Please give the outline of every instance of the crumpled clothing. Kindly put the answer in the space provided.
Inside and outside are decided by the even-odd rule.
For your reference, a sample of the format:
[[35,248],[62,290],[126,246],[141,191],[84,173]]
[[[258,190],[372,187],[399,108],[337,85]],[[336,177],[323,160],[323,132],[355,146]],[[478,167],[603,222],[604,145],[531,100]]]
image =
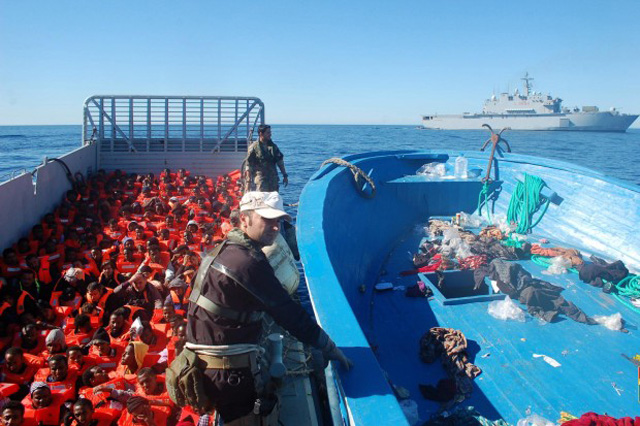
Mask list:
[[455,381],[456,385],[456,393],[462,396],[463,399],[471,393],[473,389],[473,379],[482,373],[481,369],[470,362],[466,351],[467,347],[467,339],[461,331],[453,329],[438,327],[434,327],[422,336],[420,343],[420,357],[423,362],[428,363],[434,362],[439,356],[444,369],[449,377]]
[[484,253],[479,255],[475,255],[467,257],[468,258],[458,259],[459,267],[461,269],[476,269],[483,265],[487,264],[487,257]]
[[501,240],[506,238],[506,236],[500,229],[495,226],[489,226],[482,229],[479,234],[480,237],[488,238],[492,238],[496,239]]
[[443,260],[439,254],[437,254],[431,259],[429,264],[416,269],[404,271],[400,272],[400,276],[407,276],[414,275],[420,273],[427,273],[434,272],[442,267]]
[[600,287],[604,286],[603,280],[611,282],[615,284],[626,277],[630,273],[623,262],[619,260],[612,263],[609,263],[595,256],[591,256],[592,264],[585,264],[578,268],[579,270],[579,278],[583,281],[593,286]]
[[572,266],[576,267],[584,264],[584,260],[582,259],[581,254],[578,250],[574,249],[560,247],[556,247],[544,248],[537,244],[531,244],[531,254],[535,254],[547,257],[556,257],[561,256],[571,261]]
[[496,258],[510,260],[516,260],[524,258],[528,256],[530,246],[528,244],[524,244],[522,248],[509,247],[501,244],[499,240],[493,238],[477,237],[473,242],[469,242],[470,249],[475,255],[485,254],[490,261]]
[[592,325],[596,323],[593,319],[589,317],[579,308],[571,302],[566,300],[559,294],[565,289],[545,281],[534,278],[519,264],[498,259],[494,259],[489,265],[478,268],[474,272],[475,288],[480,288],[486,276],[496,281],[500,291],[506,294],[513,299],[518,299],[521,303],[526,304],[529,313],[548,322],[554,321],[560,313],[578,322]]
[[584,414],[579,418],[562,423],[562,426],[640,426],[640,417],[630,418],[632,417],[626,417],[618,419],[605,415],[601,415],[591,412],[589,412]]
[[410,297],[429,297],[433,296],[433,292],[430,287],[429,287],[422,281],[418,281],[416,284],[406,289],[405,296]]

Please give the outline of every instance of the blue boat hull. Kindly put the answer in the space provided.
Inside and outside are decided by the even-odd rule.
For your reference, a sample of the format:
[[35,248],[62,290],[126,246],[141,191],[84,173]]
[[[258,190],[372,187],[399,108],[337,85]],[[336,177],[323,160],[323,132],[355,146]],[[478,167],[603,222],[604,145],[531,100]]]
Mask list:
[[[401,278],[399,272],[412,267],[409,252],[416,252],[421,237],[415,228],[434,216],[452,216],[459,212],[474,213],[482,185],[479,179],[430,181],[414,173],[424,163],[452,161],[459,153],[420,151],[395,151],[357,155],[344,158],[372,176],[378,193],[371,199],[364,198],[354,189],[351,171],[332,164],[321,169],[310,180],[301,195],[297,218],[299,247],[312,302],[318,320],[355,364],[352,371],[337,370],[335,375],[342,402],[342,414],[347,423],[359,425],[408,424],[390,384],[408,389],[423,421],[438,411],[438,405],[421,397],[417,384],[434,384],[445,375],[439,365],[421,363],[418,356],[420,337],[434,325],[460,329],[469,339],[471,359],[484,371],[475,381],[472,397],[461,404],[473,406],[490,419],[503,418],[512,423],[532,412],[556,421],[561,410],[577,415],[591,411],[618,416],[639,414],[637,367],[621,355],[633,356],[640,351],[639,315],[598,289],[579,282],[576,275],[549,279],[532,261],[522,265],[536,277],[566,286],[563,296],[583,309],[589,315],[609,315],[620,311],[631,332],[623,333],[566,320],[544,325],[534,319],[521,323],[499,321],[487,314],[488,299],[446,305],[438,294],[433,300],[407,298],[401,291],[378,293],[372,289],[377,282],[390,281],[397,287],[415,284],[417,276]],[[493,206],[494,213],[505,213],[517,180],[522,180],[525,173],[541,177],[557,195],[530,239],[546,237],[554,243],[613,260],[620,259],[634,272],[640,265],[638,220],[640,216],[640,188],[571,164],[521,155],[507,154],[497,159],[492,174],[502,189]],[[486,153],[466,152],[470,167],[486,168],[488,157]],[[532,354],[546,354],[562,364],[556,369]]]

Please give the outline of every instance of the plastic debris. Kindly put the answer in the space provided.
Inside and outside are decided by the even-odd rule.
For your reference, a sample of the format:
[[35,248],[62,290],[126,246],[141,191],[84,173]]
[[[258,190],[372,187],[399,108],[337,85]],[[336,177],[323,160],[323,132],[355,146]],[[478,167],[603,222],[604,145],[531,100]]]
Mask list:
[[459,225],[465,228],[478,228],[482,227],[486,225],[486,221],[480,216],[473,214],[468,214],[464,212],[460,212],[460,221]]
[[557,275],[566,273],[568,269],[572,266],[571,260],[562,256],[552,257],[549,267],[545,270],[541,272],[544,274],[549,275]]
[[416,175],[424,176],[430,178],[437,178],[442,177],[446,175],[446,167],[444,163],[433,162],[427,163],[422,166],[416,171]]
[[375,289],[378,291],[384,291],[393,289],[393,284],[389,282],[380,282],[375,285]]
[[544,361],[555,368],[559,367],[562,365],[554,359],[546,355],[542,354],[535,354],[534,352],[533,357],[536,358],[543,358]]
[[443,236],[441,253],[444,254],[453,252],[457,258],[465,258],[469,257],[473,255],[468,244],[462,240],[459,233],[457,229],[452,227],[444,230],[443,232]]
[[517,422],[516,426],[556,426],[556,423],[546,419],[536,414],[532,414],[525,418],[521,419]]
[[493,317],[504,321],[511,320],[522,322],[526,322],[525,312],[507,295],[504,300],[500,300],[491,302],[488,306],[488,313]]
[[608,316],[604,316],[596,315],[592,318],[598,323],[602,325],[611,330],[618,331],[622,330],[623,324],[621,313],[620,312]]
[[408,423],[412,426],[420,424],[420,418],[418,412],[418,405],[414,400],[410,399],[405,399],[399,403]]
[[409,399],[411,395],[409,390],[401,386],[397,385],[392,385],[398,399],[401,400]]

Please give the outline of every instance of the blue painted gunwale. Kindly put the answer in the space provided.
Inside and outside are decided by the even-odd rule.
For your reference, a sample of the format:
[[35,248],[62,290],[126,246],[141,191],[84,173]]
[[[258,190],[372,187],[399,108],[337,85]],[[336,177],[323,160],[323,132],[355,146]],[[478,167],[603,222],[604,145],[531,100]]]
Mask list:
[[[417,382],[436,384],[438,369],[417,363],[417,340],[432,325],[459,327],[472,340],[479,342],[481,353],[501,332],[509,342],[526,330],[525,349],[511,350],[513,344],[499,344],[487,358],[477,357],[474,361],[486,371],[476,382],[477,388],[471,401],[464,402],[482,408],[489,418],[501,416],[514,423],[527,409],[540,407],[540,414],[552,416],[549,406],[565,404],[557,401],[585,399],[580,391],[575,398],[567,396],[561,385],[552,396],[546,396],[545,379],[568,382],[547,372],[534,379],[528,372],[548,367],[542,360],[534,364],[530,353],[546,351],[539,323],[533,320],[524,324],[498,323],[486,314],[486,303],[442,307],[435,303],[413,303],[398,292],[375,294],[371,288],[377,281],[392,281],[396,284],[412,284],[396,280],[397,272],[408,267],[407,250],[416,251],[413,228],[431,216],[452,215],[459,211],[474,212],[480,183],[471,181],[403,182],[403,176],[412,175],[424,163],[455,158],[460,152],[410,151],[386,151],[344,157],[372,175],[378,190],[376,197],[370,200],[360,197],[353,188],[351,173],[345,168],[329,165],[315,173],[301,194],[297,219],[299,244],[313,307],[321,324],[357,365],[351,372],[337,371],[346,398],[347,416],[352,425],[407,424],[387,380],[408,388],[419,405],[421,416],[434,411],[417,392]],[[536,229],[535,235],[550,237],[553,242],[612,259],[622,259],[631,270],[639,270],[640,252],[636,245],[640,235],[636,225],[640,212],[640,188],[585,168],[564,162],[514,154],[503,154],[494,168],[503,184],[502,193],[494,205],[495,212],[505,212],[516,180],[522,178],[524,172],[540,176],[563,200],[559,206],[551,205],[544,219]],[[631,356],[640,351],[639,332],[631,327],[639,323],[637,314],[603,297],[601,292],[585,288],[585,284],[573,283],[572,291],[580,289],[576,294],[563,294],[590,314],[610,314],[619,310],[631,325],[629,334],[616,333],[598,326],[596,334],[602,342],[595,349],[614,343]],[[630,373],[636,386],[636,368],[617,353],[604,363],[622,372],[616,379],[619,387],[624,387],[623,396],[611,395],[612,410],[627,413],[637,404],[634,388],[624,381]],[[571,339],[578,333],[596,329],[568,320],[544,326],[555,327]],[[504,366],[515,362],[518,367],[509,371],[512,387],[491,372],[500,361]],[[488,154],[479,152],[465,152],[471,167],[486,168]],[[581,371],[562,355],[547,353],[565,365],[555,371]],[[538,381],[540,392],[521,387]],[[473,329],[493,330],[487,338]],[[594,387],[614,391],[609,382]],[[535,274],[540,272],[528,263],[525,268]],[[402,381],[412,376],[417,377],[412,384]],[[579,402],[565,406],[583,409]],[[591,382],[579,386],[589,389]]]

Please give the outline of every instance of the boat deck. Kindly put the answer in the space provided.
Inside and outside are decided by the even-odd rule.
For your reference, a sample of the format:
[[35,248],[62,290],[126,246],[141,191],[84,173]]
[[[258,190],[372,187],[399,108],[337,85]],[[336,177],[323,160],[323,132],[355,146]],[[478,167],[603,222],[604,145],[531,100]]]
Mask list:
[[[399,239],[381,270],[378,282],[392,282],[398,291],[372,292],[363,297],[372,297],[369,312],[357,312],[358,318],[379,361],[393,385],[408,389],[413,400],[417,402],[420,420],[427,420],[438,412],[440,405],[422,397],[418,384],[435,384],[446,375],[439,361],[427,365],[419,360],[419,342],[422,335],[435,325],[461,330],[467,338],[470,361],[482,368],[482,374],[475,379],[472,396],[460,404],[474,407],[488,419],[502,418],[513,424],[532,412],[556,422],[562,410],[577,416],[589,411],[620,417],[640,414],[639,385],[640,369],[623,356],[632,357],[640,352],[639,314],[596,288],[580,281],[577,274],[545,275],[541,273],[544,268],[528,260],[518,262],[535,277],[566,288],[562,295],[590,316],[621,313],[629,332],[612,331],[600,325],[585,325],[562,316],[553,323],[545,323],[527,313],[527,322],[502,321],[487,314],[488,300],[444,305],[438,290],[423,276],[399,277],[399,272],[413,268],[410,254],[416,252],[423,234],[414,232]],[[421,279],[430,285],[438,297],[424,298],[408,298],[399,286],[409,287]],[[544,237],[550,241],[550,246],[569,246],[549,236],[532,234],[527,240],[534,242]],[[556,368],[533,354],[547,355],[562,365]],[[588,259],[588,253],[582,252],[583,258]]]

